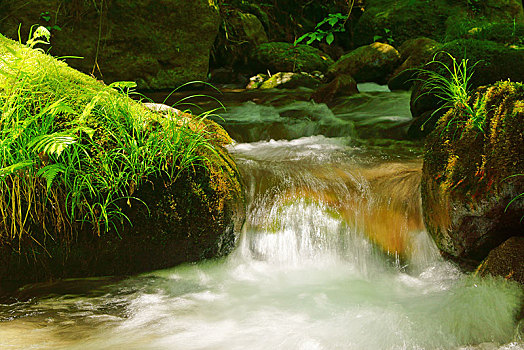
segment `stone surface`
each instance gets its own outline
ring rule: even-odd
[[[326,72],[329,66],[333,64],[333,60],[327,55],[321,51],[311,46],[299,44],[295,46],[291,43],[281,42],[270,42],[258,46],[253,52],[251,65],[254,73],[267,73],[268,69],[271,73],[284,72],[306,72],[310,73],[315,71]]]
[[[420,38],[406,40],[400,47],[399,50],[403,63],[397,68],[396,68],[388,82],[388,87],[392,90],[408,90],[414,83],[413,79],[416,77],[416,69],[422,66],[427,62],[431,60],[434,54],[438,51],[440,44],[434,40],[422,37]]]
[[[482,276],[490,275],[497,276],[501,276],[509,280],[512,280],[520,283],[524,285],[524,237],[511,237],[498,247],[492,250],[478,268],[477,273]]]
[[[350,74],[342,74],[337,76],[329,83],[319,88],[315,91],[311,97],[316,103],[327,103],[331,102],[335,98],[341,96],[350,96],[358,93],[357,83]]]
[[[349,74],[358,82],[375,82],[381,84],[386,83],[389,76],[400,63],[400,54],[395,48],[387,44],[377,42],[370,45],[363,46],[343,56],[334,64],[329,69],[327,75],[333,77],[342,74]]]
[[[440,120],[436,129],[427,138],[421,190],[423,203],[424,219],[427,229],[442,252],[449,257],[462,262],[471,262],[476,265],[493,249],[512,236],[522,236],[524,232],[524,223],[521,219],[524,214],[524,202],[522,198],[511,203],[512,199],[524,192],[524,176],[520,175],[524,166],[524,85],[518,83],[502,82],[492,86],[479,88],[469,100],[470,105],[476,105],[480,115],[486,117],[479,122],[484,132],[475,127],[470,116],[459,105],[451,110]]]
[[[93,73],[96,77],[110,83],[117,81],[136,81],[139,88],[146,89],[174,88],[186,82],[207,79],[210,51],[218,31],[220,20],[219,12],[206,0],[170,0],[104,1],[101,7],[90,1],[29,0],[22,4],[15,0],[2,0],[5,13],[1,13],[0,32],[14,39],[18,38],[17,32],[20,22],[22,26],[22,38],[26,38],[31,25],[38,23],[51,26],[58,25],[62,30],[52,30],[51,47],[51,54],[55,56],[80,56],[84,58],[66,60],[70,65],[87,74]],[[51,14],[48,23],[40,15],[47,11]]]

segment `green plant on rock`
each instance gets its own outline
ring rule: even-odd
[[[393,46],[394,40],[392,36],[391,29],[387,28],[384,28],[383,30],[383,34],[379,34],[374,36],[373,39],[374,42],[382,42],[387,43]]]
[[[454,108],[458,109],[466,113],[473,126],[480,131],[484,132],[482,126],[486,116],[484,102],[480,100],[471,105],[469,100],[471,89],[470,82],[474,72],[474,68],[480,62],[476,62],[472,65],[468,64],[468,59],[464,59],[458,60],[450,54],[446,52],[441,52],[436,54],[431,61],[426,64],[426,67],[432,66],[432,69],[426,68],[417,68],[418,78],[414,79],[422,82],[422,91],[424,91],[418,98],[427,95],[434,95],[444,103],[432,113],[432,116],[443,110]],[[442,60],[436,58],[440,54],[444,54],[451,63],[447,64]]]
[[[334,14],[330,14],[317,24],[314,31],[305,34],[296,39],[294,43],[296,45],[303,41],[306,41],[306,44],[309,45],[316,41],[322,42],[325,38],[327,44],[329,45],[333,42],[335,37],[335,33],[345,32],[345,28],[344,25],[348,18],[349,17],[340,13],[336,13]]]
[[[44,12],[40,13],[40,18],[46,23],[45,28],[49,31],[55,30],[60,31],[62,30],[62,28],[56,24],[51,26],[50,24],[51,16],[48,10]]]
[[[118,233],[121,226],[130,221],[125,210],[133,205],[144,205],[134,194],[139,187],[153,178],[160,178],[169,183],[174,183],[183,172],[193,172],[200,167],[207,168],[216,152],[205,123],[206,113],[196,119],[174,114],[165,117],[151,111],[129,97],[136,84],[131,82],[116,83],[106,86],[31,47],[50,37],[45,27],[38,27],[25,47],[0,35],[0,242],[7,242],[15,247],[25,240],[31,240],[42,246],[47,236],[54,240],[59,233],[63,241],[71,241],[78,230],[83,229],[101,235],[110,232]]]

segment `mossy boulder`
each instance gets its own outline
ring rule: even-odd
[[[263,25],[256,15],[235,9],[229,9],[225,6],[220,13],[223,19],[219,34],[217,37],[213,48],[211,65],[214,67],[230,67],[237,71],[244,71],[249,62],[251,51],[258,45],[268,42],[268,38]]]
[[[421,189],[424,220],[428,231],[443,254],[458,261],[476,265],[486,257],[490,251],[512,236],[522,236],[524,232],[524,199],[512,200],[524,192],[524,177],[521,172],[524,167],[524,85],[519,83],[499,82],[492,86],[478,88],[469,100],[470,105],[475,107],[477,118],[472,118],[465,108],[458,105],[446,113],[439,121],[437,127],[427,138]]]
[[[319,79],[307,73],[303,72],[299,73],[283,72],[278,72],[270,77],[262,83],[259,87],[259,89],[271,89],[275,88],[292,89],[300,88],[300,87],[312,89],[318,87],[321,83]]]
[[[271,73],[282,72],[306,72],[310,73],[316,71],[324,73],[328,70],[329,66],[335,62],[330,57],[318,49],[307,45],[293,45],[292,43],[280,42],[270,42],[258,46],[254,51],[252,55],[251,67],[254,73],[266,73],[268,69]]]
[[[381,84],[386,83],[390,75],[400,63],[400,54],[395,48],[387,44],[377,42],[370,45],[362,46],[343,56],[335,63],[328,68],[327,77],[334,77],[341,74],[346,74],[350,75],[358,82],[375,82]]]
[[[12,154],[0,160],[0,205],[3,209],[0,218],[0,290],[12,285],[59,278],[130,274],[227,254],[234,246],[236,235],[242,222],[243,208],[242,189],[236,165],[223,146],[231,140],[225,131],[215,123],[183,113],[160,114],[119,92],[47,55],[19,44],[0,35],[0,57],[3,63],[0,78],[0,107],[5,137],[0,147],[2,154]],[[26,126],[14,137],[7,125],[12,122],[13,110]],[[17,216],[10,206],[16,204],[27,220]],[[25,162],[12,164],[20,153]],[[46,170],[59,169],[51,178]],[[18,189],[17,193],[5,190],[14,186]],[[30,143],[44,140],[51,143]]]
[[[356,25],[354,36],[355,45],[360,46],[370,44],[377,40],[391,42],[395,45],[401,45],[404,41],[422,36],[434,39],[439,40],[445,35],[445,23],[448,18],[453,12],[453,4],[443,0],[426,1],[394,0],[368,0],[366,3],[366,9]]]
[[[20,2],[15,0],[2,0],[4,13],[0,13],[0,32],[13,39],[18,39],[17,29],[22,23],[22,38],[27,38],[27,33],[32,25],[36,23],[50,27],[57,26],[62,30],[52,29],[51,52],[54,56],[79,56],[84,58],[67,60],[71,66],[87,74],[92,74],[108,83],[119,81],[136,81],[139,88],[146,89],[174,88],[184,83],[197,80],[205,81],[208,73],[210,52],[219,28],[220,18],[217,9],[206,0],[175,0],[105,1],[101,3],[88,1],[30,0],[20,6]]]
[[[431,59],[438,49],[440,48],[441,44],[430,38],[420,37],[422,38],[411,39],[407,40],[400,46],[398,50],[401,55],[402,64],[397,68],[396,68],[388,82],[388,87],[392,90],[408,90],[413,84],[413,80],[416,76],[416,69],[422,66]]]
[[[511,24],[524,24],[524,16],[521,0],[485,0],[465,1],[434,0],[430,1],[420,0],[366,0],[366,9],[356,25],[354,36],[355,44],[359,46],[366,45],[378,40],[399,45],[406,40],[422,36],[439,41],[447,41],[459,38],[466,32],[482,23],[499,23],[503,22]]]
[[[498,247],[492,250],[486,258],[477,269],[476,273],[482,276],[490,275],[495,276],[501,276],[507,279],[512,280],[524,285],[524,237],[511,237]]]
[[[498,81],[509,80],[519,82],[523,81],[524,77],[524,47],[507,46],[503,44],[490,41],[471,39],[459,39],[444,44],[438,50],[442,52],[436,56],[436,59],[444,63],[449,67],[452,67],[452,56],[459,62],[466,56],[469,70],[473,74],[469,82],[470,88],[474,88],[484,85],[492,84]],[[418,118],[424,115],[431,115],[429,112],[436,110],[446,102],[427,92],[423,87],[423,83],[425,79],[425,75],[420,75],[420,81],[415,83],[413,89],[411,97],[410,107],[413,118]],[[433,63],[423,68],[429,70],[436,72],[449,79],[451,78],[448,72],[441,65]],[[425,128],[424,133],[430,131],[434,128],[436,120],[428,122],[425,120],[418,124],[425,124]],[[447,52],[451,57],[446,54]]]

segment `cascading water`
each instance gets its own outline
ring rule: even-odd
[[[333,114],[324,106],[296,102],[278,107],[243,104],[226,114],[224,124],[249,142],[236,144],[231,149],[244,177],[248,202],[248,217],[235,252],[226,259],[182,266],[122,280],[94,279],[65,281],[24,302],[0,306],[0,348],[13,349],[393,349],[468,349],[487,341],[495,349],[520,349],[519,343],[511,343],[515,332],[514,320],[522,295],[520,287],[495,279],[479,279],[464,275],[453,265],[442,260],[422,225],[418,187],[420,182],[420,148],[391,141],[381,141],[380,145],[354,140],[352,113]],[[285,121],[297,110],[308,118],[289,124]],[[259,113],[257,118],[246,116],[240,121],[238,113]],[[260,121],[260,111],[272,116]],[[384,91],[368,98],[383,98]],[[332,137],[318,136],[322,132]]]

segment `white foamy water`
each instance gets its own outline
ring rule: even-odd
[[[302,135],[293,140],[270,140],[238,144],[231,149],[244,177],[248,201],[248,215],[236,250],[228,258],[177,267],[116,281],[76,280],[57,283],[54,293],[7,305],[0,305],[0,349],[243,349],[356,349],[361,350],[414,349],[481,349],[480,345],[498,349],[519,349],[521,344],[513,342],[515,330],[514,319],[522,299],[520,286],[497,279],[480,279],[463,274],[453,265],[441,259],[434,244],[425,231],[421,219],[418,186],[420,179],[420,150],[399,154],[397,146],[384,149],[353,143],[351,137],[330,138],[325,136]],[[68,285],[82,285],[84,291],[69,292]]]

